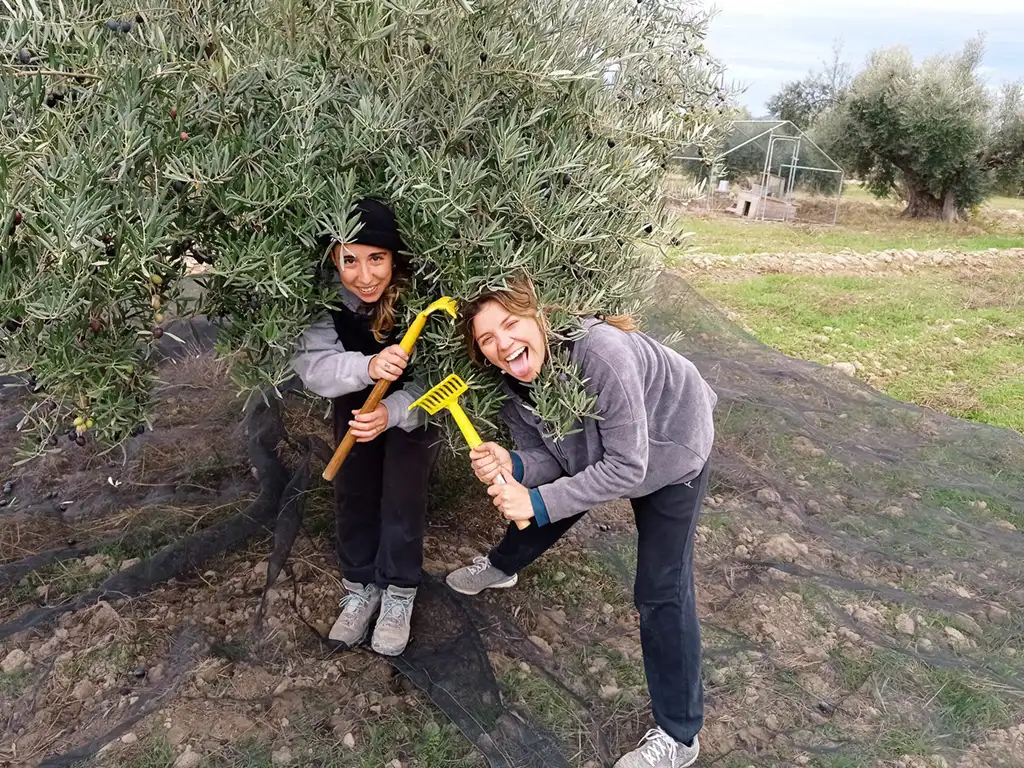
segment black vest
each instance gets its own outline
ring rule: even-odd
[[[343,305],[339,310],[330,311],[339,340],[346,351],[353,351],[368,355],[374,355],[399,342],[400,336],[397,329],[392,329],[383,342],[378,341],[372,332],[372,319],[370,315],[356,312]],[[411,373],[411,364],[397,381],[390,383],[389,391],[395,391],[403,388]]]

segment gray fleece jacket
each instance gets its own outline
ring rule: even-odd
[[[356,351],[346,351],[340,341],[331,314],[326,314],[302,333],[297,343],[291,366],[308,390],[327,398],[334,398],[373,386],[377,382],[370,377],[368,367],[372,356]],[[426,424],[426,414],[422,409],[408,410],[409,406],[426,391],[421,383],[409,380],[401,390],[390,391],[382,400],[388,411],[388,428],[398,427],[408,432]],[[359,297],[346,289],[335,273],[333,284],[343,304],[352,311],[368,314],[371,310]]]
[[[581,368],[588,392],[597,395],[597,418],[585,418],[581,430],[557,443],[544,435],[541,421],[514,393],[501,412],[517,445],[513,458],[515,478],[531,489],[537,524],[560,520],[614,499],[643,497],[666,486],[686,482],[697,476],[709,458],[714,438],[713,412],[718,397],[689,360],[640,332],[626,333],[594,318],[583,323],[588,333],[575,343],[570,356]]]

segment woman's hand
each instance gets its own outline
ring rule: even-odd
[[[489,485],[495,481],[499,473],[503,474],[506,481],[513,480],[513,467],[510,452],[494,442],[487,442],[470,451],[470,456],[475,474],[482,483]]]
[[[403,373],[408,363],[409,356],[401,346],[396,344],[386,348],[378,354],[371,358],[368,367],[369,376],[375,380],[385,379],[390,382],[396,381]]]
[[[354,418],[349,423],[349,427],[352,433],[356,438],[356,443],[363,443],[371,441],[377,437],[387,429],[389,417],[387,406],[382,403],[373,411],[366,414],[360,414],[359,409],[353,410]]]
[[[529,489],[514,480],[509,480],[504,484],[496,483],[488,488],[488,494],[492,497],[494,505],[500,510],[507,519],[515,521],[532,519],[534,515]]]

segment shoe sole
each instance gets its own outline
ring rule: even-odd
[[[488,585],[475,591],[470,591],[459,587],[446,578],[447,585],[454,591],[461,594],[469,596],[475,596],[488,589],[501,589],[510,588],[516,585],[518,581],[518,574],[514,575],[503,581]]]
[[[379,606],[375,611],[362,635],[353,642],[349,643],[341,639],[335,638],[329,633],[328,638],[330,641],[344,645],[349,649],[357,647],[365,643],[371,634],[370,625],[374,623],[379,613]]]

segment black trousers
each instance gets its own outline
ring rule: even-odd
[[[654,718],[657,724],[675,740],[689,744],[702,728],[704,703],[701,676],[701,637],[696,610],[693,574],[694,536],[702,502],[707,488],[709,469],[706,465],[700,475],[688,484],[670,485],[647,496],[631,500],[638,533],[638,552],[634,599],[639,612],[642,651]],[[537,559],[586,513],[540,527],[533,524],[522,530],[511,524],[502,541],[489,555],[492,565],[511,576]]]
[[[440,448],[440,431],[436,425],[407,432],[399,428],[387,430],[371,442],[356,444],[334,479],[334,502],[336,530],[336,551],[343,578],[362,584],[375,583],[384,590],[389,586],[416,587],[420,584],[423,560],[423,544],[428,485]],[[346,433],[353,410],[363,407],[368,391],[335,398],[333,405],[335,439],[339,443]]]

